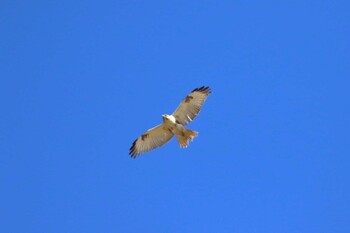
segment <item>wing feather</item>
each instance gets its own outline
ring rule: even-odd
[[[179,123],[185,126],[186,125],[192,121],[199,113],[208,95],[212,93],[210,87],[204,86],[202,86],[202,87],[194,89],[190,94],[185,97],[173,114],[172,114]]]
[[[173,136],[174,134],[172,133],[168,130],[167,129],[164,124],[160,124],[160,125],[150,129],[143,134],[135,140],[130,148],[129,153],[133,159],[134,158],[135,158],[142,153],[147,152],[163,145],[169,141]]]

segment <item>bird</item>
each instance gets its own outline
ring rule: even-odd
[[[162,115],[162,123],[148,130],[136,139],[132,144],[129,150],[129,154],[132,158],[136,158],[141,154],[150,151],[163,145],[170,141],[173,137],[175,135],[181,148],[187,148],[190,140],[191,142],[197,135],[198,137],[198,132],[189,129],[185,127],[188,124],[195,119],[195,118],[199,113],[203,105],[207,98],[212,92],[210,86],[201,86],[203,87],[196,88],[185,97],[175,111],[171,115],[165,114]]]

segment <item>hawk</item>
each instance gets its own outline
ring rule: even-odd
[[[175,135],[181,148],[186,148],[188,145],[190,139],[192,141],[198,134],[198,132],[185,128],[185,126],[193,120],[200,112],[201,108],[209,94],[211,94],[211,89],[207,86],[203,86],[199,88],[196,88],[189,94],[185,97],[173,114],[169,115],[166,114],[162,115],[163,121],[160,125],[150,129],[144,133],[134,141],[129,151],[129,155],[133,158],[135,158],[142,153],[147,152],[161,146],[165,144]]]

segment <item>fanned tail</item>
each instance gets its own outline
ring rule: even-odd
[[[188,144],[191,139],[191,142],[194,138],[194,137],[198,136],[198,132],[191,130],[189,130],[187,129],[185,134],[183,136],[179,136],[177,135],[178,142],[181,148],[185,148],[188,147]]]

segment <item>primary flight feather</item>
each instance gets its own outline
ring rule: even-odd
[[[180,147],[185,148],[188,146],[188,142],[198,135],[198,132],[185,128],[185,126],[193,120],[199,113],[206,99],[211,92],[210,87],[202,86],[202,87],[194,89],[191,93],[186,96],[172,115],[168,115],[166,114],[162,115],[163,121],[161,124],[155,127],[148,130],[135,140],[130,148],[129,153],[133,159],[142,153],[147,152],[163,145],[169,141],[174,135],[176,136]]]

